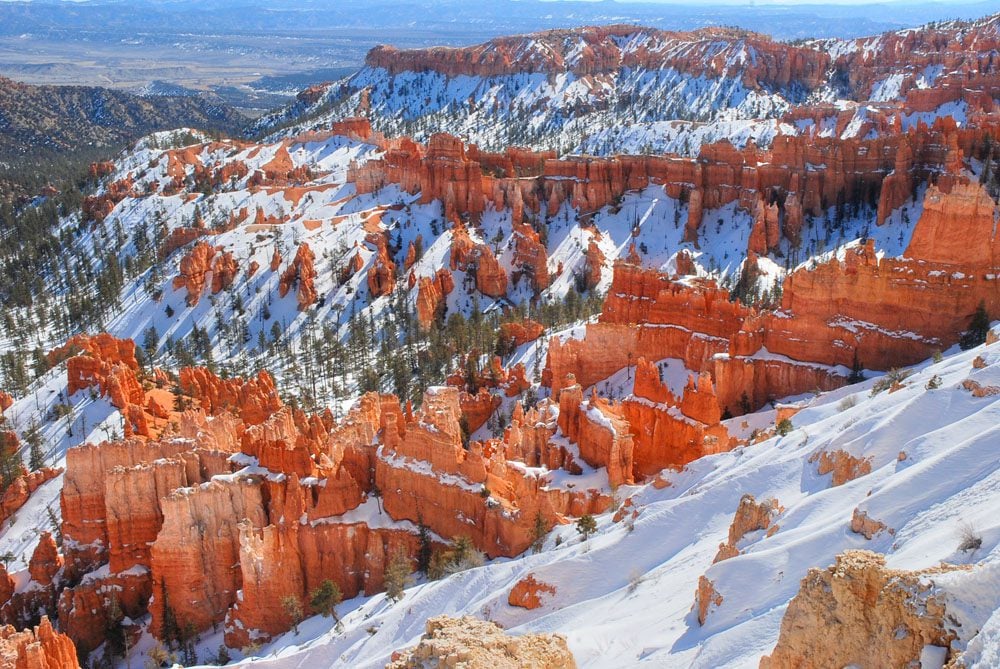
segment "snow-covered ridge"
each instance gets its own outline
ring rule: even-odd
[[[874,131],[869,117],[890,116],[909,102],[910,93],[945,87],[956,89],[935,103],[925,96],[915,103],[929,124],[938,116],[954,115],[955,109],[941,107],[961,100],[960,88],[969,77],[995,74],[988,56],[996,47],[996,16],[976,22],[939,24],[855,40],[816,40],[793,44],[774,42],[763,35],[716,29],[679,34],[632,26],[575,29],[499,38],[474,47],[399,51],[388,46],[373,49],[363,70],[330,87],[304,108],[301,101],[287,110],[262,118],[254,130],[264,134],[283,124],[295,124],[294,130],[328,127],[332,120],[363,113],[386,135],[406,134],[425,141],[433,132],[448,131],[492,151],[516,144],[568,153],[616,154],[671,151],[696,156],[702,143],[728,139],[740,147],[750,140],[767,147],[777,134],[803,133],[791,111],[832,104],[856,107],[854,123],[837,119],[837,112],[827,115],[842,137],[861,137]]]

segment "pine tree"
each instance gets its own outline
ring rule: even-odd
[[[403,598],[405,589],[412,581],[410,560],[401,550],[392,555],[391,559],[384,572],[384,583],[387,598],[394,604]]]
[[[417,560],[418,570],[427,575],[433,552],[429,528],[423,523],[422,518],[418,517],[418,534],[419,546],[417,556]]]
[[[282,598],[281,603],[282,609],[286,617],[293,632],[297,635],[299,632],[298,625],[304,618],[304,613],[302,604],[298,596],[292,595],[288,595]]]
[[[986,341],[990,325],[990,318],[986,310],[984,301],[980,301],[979,305],[974,313],[968,329],[963,333],[960,339],[960,346],[962,350],[967,350],[982,344]]]
[[[541,512],[537,512],[535,517],[532,534],[532,552],[536,554],[541,552],[543,547],[545,538],[548,532],[547,526]]]
[[[312,610],[320,613],[325,617],[333,616],[337,620],[336,607],[342,602],[342,594],[338,585],[330,579],[326,579],[311,593],[310,606]]]

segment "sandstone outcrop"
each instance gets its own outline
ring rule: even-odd
[[[508,599],[509,605],[531,610],[539,608],[543,604],[544,600],[556,594],[556,587],[541,581],[536,580],[533,574],[529,574],[514,585],[509,594]]]
[[[516,636],[505,634],[499,625],[466,616],[458,619],[441,616],[427,620],[425,633],[416,647],[393,653],[388,669],[573,669],[577,666],[563,635],[531,634]]]
[[[548,529],[568,517],[606,511],[612,500],[599,490],[552,483],[547,476],[506,457],[583,473],[565,446],[552,442],[558,428],[550,404],[526,413],[517,402],[511,423],[501,438],[468,443],[461,423],[474,430],[500,405],[500,398],[483,386],[475,396],[450,386],[429,390],[418,413],[391,396],[366,395],[340,423],[328,411],[311,415],[280,403],[271,376],[221,379],[202,368],[181,369],[174,393],[181,410],[172,412],[167,437],[135,436],[120,441],[70,448],[61,500],[63,549],[58,551],[51,536],[43,535],[29,565],[34,588],[21,596],[8,575],[0,575],[0,590],[8,593],[0,611],[3,621],[29,618],[37,610],[59,611],[62,626],[84,654],[101,646],[113,605],[134,621],[151,615],[150,631],[161,634],[165,620],[183,620],[198,632],[224,624],[226,643],[235,648],[285,632],[290,623],[279,602],[288,594],[308,602],[309,593],[328,577],[335,580],[345,597],[379,592],[390,557],[400,552],[414,561],[420,549],[418,524],[422,523],[437,537],[469,536],[477,548],[490,556],[514,556],[530,546],[538,517]],[[565,425],[593,466],[608,466],[610,479],[627,481],[627,437],[613,435],[621,420],[612,405],[591,397]],[[524,377],[497,366],[483,379],[495,377],[496,392],[506,392]],[[131,349],[115,340],[101,340],[118,367],[129,370]],[[375,528],[350,514],[363,505],[376,505],[386,522]],[[171,383],[162,371],[153,376],[153,383]],[[100,348],[86,339],[80,347]],[[432,550],[443,549],[435,537]]]
[[[837,450],[832,452],[822,451],[816,453],[810,457],[809,462],[817,462],[817,473],[822,476],[831,473],[831,486],[838,486],[865,475],[871,473],[871,462],[869,458],[860,458],[852,455],[842,450]]]
[[[396,267],[389,256],[387,245],[384,235],[369,235],[377,250],[372,266],[369,270],[367,277],[367,281],[370,293],[373,298],[390,294],[395,286],[395,273]]]
[[[761,669],[779,669],[796,667],[857,666],[903,667],[918,664],[925,646],[936,646],[949,655],[954,632],[947,629],[944,604],[934,595],[931,580],[933,575],[949,568],[943,567],[917,572],[886,569],[884,556],[866,551],[847,551],[837,557],[835,564],[827,569],[811,569],[785,612],[777,645],[771,654],[761,659]]]
[[[713,562],[718,562],[739,555],[740,551],[737,545],[741,539],[749,533],[754,531],[776,529],[778,526],[771,526],[774,520],[781,510],[776,500],[770,499],[757,503],[752,495],[746,494],[741,499],[729,531],[727,543],[720,544],[719,550]]]
[[[716,590],[713,582],[703,575],[699,578],[695,601],[695,608],[697,612],[697,619],[700,625],[704,625],[708,615],[712,607],[718,607],[723,603],[724,599]]]
[[[886,525],[882,522],[868,516],[867,512],[859,509],[855,508],[853,512],[850,527],[852,532],[863,535],[866,539],[870,540],[879,533],[887,529]]]
[[[445,268],[440,268],[433,277],[420,277],[417,281],[416,311],[419,324],[424,330],[429,329],[442,312],[445,305],[445,298],[454,288],[454,280],[450,272]]]

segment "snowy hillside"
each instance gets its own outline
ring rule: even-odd
[[[664,472],[654,484],[619,488],[615,497],[637,518],[615,522],[610,512],[598,518],[598,532],[585,542],[572,525],[554,531],[540,554],[494,563],[438,581],[411,586],[402,601],[392,606],[382,595],[345,602],[341,609],[342,631],[331,630],[329,619],[315,618],[265,647],[252,665],[279,668],[314,666],[382,667],[393,650],[415,644],[427,616],[468,614],[496,621],[513,633],[546,631],[564,633],[580,667],[754,667],[774,646],[784,611],[810,567],[828,567],[843,550],[863,548],[886,554],[889,568],[920,569],[946,562],[976,567],[939,585],[948,607],[962,624],[953,648],[967,651],[967,667],[992,667],[1000,642],[991,614],[1000,604],[1000,593],[995,576],[1000,560],[998,465],[994,450],[1000,441],[1000,394],[977,397],[962,385],[971,380],[983,387],[1000,387],[1000,348],[995,344],[963,352],[949,351],[940,362],[918,365],[895,392],[872,390],[878,379],[803,400],[789,434],[697,461],[676,472]],[[738,543],[739,555],[713,564],[743,494],[780,504],[775,533],[751,532]],[[840,451],[870,463],[871,472],[834,487],[830,474],[818,475],[815,455]],[[507,605],[511,585],[529,574],[556,589],[532,612]],[[693,606],[700,576],[711,579],[722,603],[710,607],[705,624],[700,626]],[[850,529],[852,517],[859,512],[886,526],[869,540]],[[963,523],[972,528],[983,544],[973,551],[960,551]]]

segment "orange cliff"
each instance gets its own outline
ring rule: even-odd
[[[324,578],[334,578],[346,597],[380,591],[387,562],[399,551],[415,560],[419,548],[418,523],[428,526],[437,550],[443,540],[467,534],[487,556],[514,556],[529,547],[539,515],[548,528],[570,516],[603,512],[611,503],[607,490],[554,486],[543,473],[528,469],[545,450],[544,461],[577,475],[583,472],[564,442],[552,441],[558,427],[516,403],[513,418],[502,438],[464,444],[460,420],[481,422],[500,402],[484,388],[475,397],[449,387],[431,389],[417,413],[391,396],[365,395],[343,421],[337,423],[329,412],[310,415],[282,404],[266,372],[247,380],[218,378],[203,369],[183,369],[177,387],[179,406],[194,407],[172,415],[170,429],[158,438],[131,437],[121,441],[70,448],[61,500],[63,548],[58,551],[50,536],[41,538],[28,567],[33,586],[20,595],[5,571],[1,576],[0,621],[17,620],[40,609],[59,611],[60,625],[84,655],[103,643],[112,591],[123,613],[136,621],[151,613],[151,630],[158,635],[167,613],[202,630],[224,623],[227,643],[234,648],[287,630],[288,620],[276,602],[291,594],[304,601]],[[606,420],[617,429],[623,427],[614,406],[591,399],[564,428],[580,440],[579,451],[592,466],[607,466],[609,481],[628,481],[628,436],[609,433]],[[78,349],[102,350],[124,367],[132,361],[128,345],[104,337],[77,341]],[[378,527],[369,527],[364,519],[369,512],[385,515]],[[352,514],[363,504],[377,508]]]

